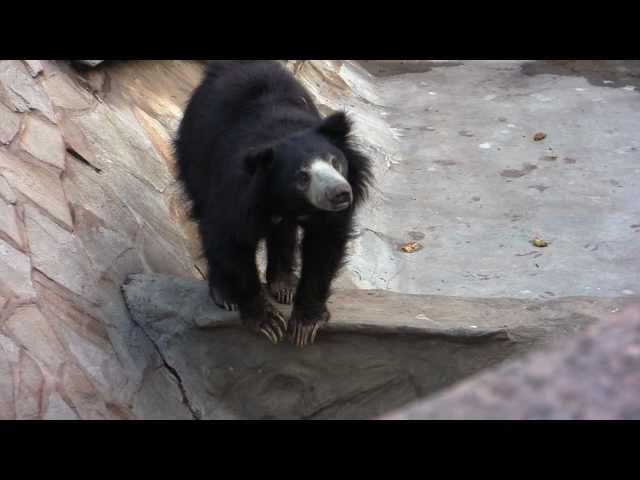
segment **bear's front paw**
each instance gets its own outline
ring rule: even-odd
[[[267,337],[271,342],[275,344],[281,341],[287,330],[287,322],[284,316],[273,306],[265,299],[263,308],[246,315],[243,318],[245,324],[255,331]]]
[[[278,275],[275,278],[268,280],[269,291],[276,301],[282,304],[293,304],[299,279],[295,273],[288,273],[284,274]]]
[[[289,320],[289,339],[296,346],[301,348],[307,345],[313,344],[320,328],[330,320],[330,314],[325,306],[312,312],[294,309]]]

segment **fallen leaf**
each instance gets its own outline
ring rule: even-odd
[[[546,247],[550,244],[548,242],[544,240],[539,238],[535,238],[532,242],[533,245],[537,247]]]
[[[401,247],[401,250],[406,253],[414,253],[424,248],[420,243],[416,242],[409,242]]]
[[[546,138],[546,133],[542,132],[538,132],[533,136],[534,141],[540,141]]]

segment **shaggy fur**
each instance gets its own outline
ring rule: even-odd
[[[326,303],[330,293],[330,285],[344,262],[346,244],[350,237],[355,210],[365,198],[372,177],[369,160],[352,143],[350,122],[344,113],[338,112],[323,120],[308,93],[284,67],[273,61],[214,61],[209,64],[205,78],[195,91],[186,109],[175,143],[180,178],[192,203],[192,215],[198,223],[209,268],[209,283],[214,302],[229,307],[236,305],[244,322],[277,342],[283,335],[283,319],[265,298],[261,288],[256,263],[256,249],[260,239],[266,239],[268,260],[267,279],[272,294],[282,303],[295,302],[288,328],[298,344],[311,343],[319,325],[329,319]],[[336,212],[320,210],[311,205],[295,186],[300,171],[310,158],[334,153],[347,162],[347,179],[351,187],[353,201],[348,209]],[[293,274],[298,225],[303,227],[301,275],[299,279]]]

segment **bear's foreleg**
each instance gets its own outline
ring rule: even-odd
[[[290,339],[296,346],[301,347],[313,343],[320,327],[329,321],[330,315],[326,305],[330,292],[331,284],[343,264],[350,230],[350,217],[345,215],[327,221],[324,217],[306,225],[302,245],[302,271],[296,294],[295,302],[289,322],[288,329]]]
[[[297,244],[297,225],[291,221],[283,220],[274,227],[267,237],[267,264],[266,277],[268,286],[271,294],[279,303],[286,304],[290,304],[294,303],[296,288],[299,280],[297,276],[294,272],[295,262],[295,256]]]
[[[287,328],[286,320],[282,315],[266,298],[260,283],[255,256],[255,249],[239,247],[228,243],[220,244],[219,242],[207,249],[207,255],[209,266],[209,286],[212,299],[219,307],[239,310],[241,318],[244,324],[251,329],[266,336],[272,343],[277,343],[283,338]]]

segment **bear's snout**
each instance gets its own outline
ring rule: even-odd
[[[340,184],[332,187],[328,189],[326,193],[327,199],[333,207],[337,210],[342,210],[347,208],[351,204],[352,198],[352,192],[350,186],[347,184]]]

